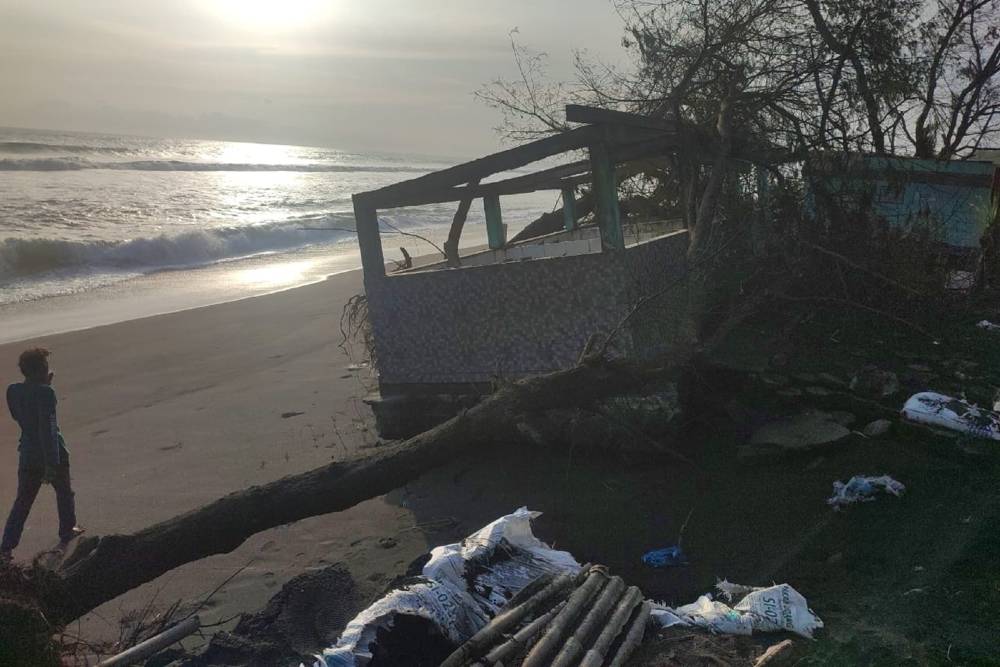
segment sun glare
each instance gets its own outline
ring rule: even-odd
[[[333,0],[213,0],[215,12],[226,21],[236,26],[255,31],[272,32],[294,30],[327,19],[332,13],[334,4]]]

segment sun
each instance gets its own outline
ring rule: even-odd
[[[229,24],[249,30],[265,32],[282,32],[298,29],[327,19],[333,13],[334,0],[212,0],[213,11]]]

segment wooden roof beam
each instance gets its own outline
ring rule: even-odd
[[[574,104],[570,104],[565,106],[566,122],[590,124],[613,125],[666,131],[671,132],[677,130],[677,124],[671,119],[658,118],[632,113]]]
[[[433,192],[462,185],[498,173],[515,169],[554,155],[583,148],[600,139],[602,135],[601,127],[583,126],[442,170],[375,190],[355,195],[367,205],[377,208],[393,207],[395,202],[417,197],[422,193]]]

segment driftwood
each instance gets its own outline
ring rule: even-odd
[[[791,640],[785,639],[777,644],[770,646],[755,662],[753,667],[776,667],[781,664],[786,664],[790,661],[793,654],[794,644]]]
[[[398,488],[430,470],[489,446],[505,446],[523,439],[516,426],[525,414],[586,405],[600,398],[633,390],[663,375],[663,367],[605,360],[509,384],[477,405],[433,429],[393,446],[386,447],[370,458],[332,464],[231,494],[200,508],[131,534],[86,537],[37,594],[48,619],[55,624],[72,621],[98,606],[181,565],[216,554],[230,552],[258,532],[306,518],[345,509]],[[688,352],[678,349],[675,359],[682,359]]]

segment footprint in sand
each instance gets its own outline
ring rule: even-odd
[[[275,552],[280,550],[278,543],[272,540],[267,542],[260,547],[260,552]]]

